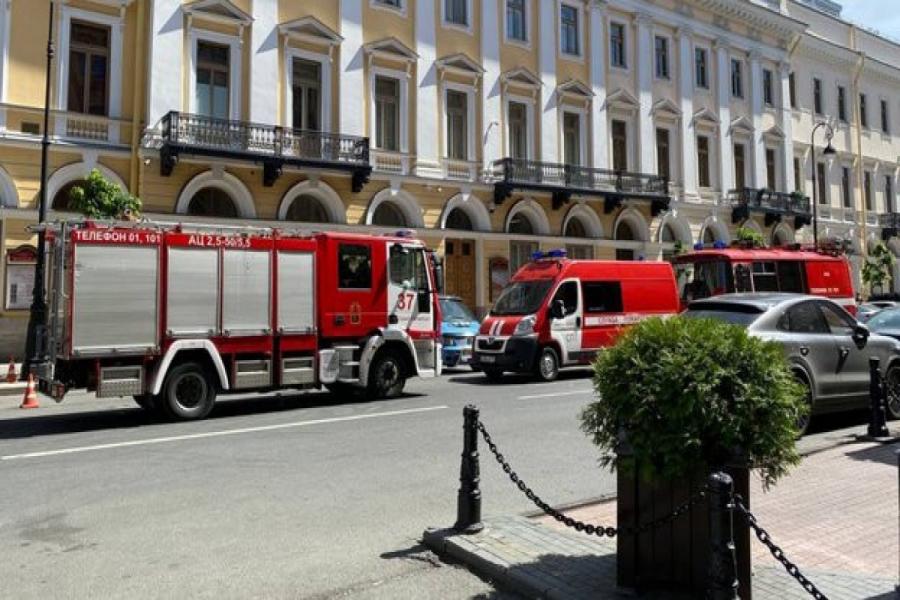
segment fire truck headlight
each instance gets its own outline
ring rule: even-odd
[[[534,315],[530,315],[523,318],[519,321],[512,335],[529,335],[534,333],[534,327],[536,319]]]

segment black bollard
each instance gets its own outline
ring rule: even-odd
[[[885,394],[884,385],[880,371],[880,359],[876,357],[870,357],[869,361],[870,375],[870,405],[871,409],[870,420],[867,432],[868,436],[873,438],[888,437],[890,433],[886,426],[885,399]]]
[[[479,488],[480,476],[478,445],[478,435],[479,409],[471,404],[464,408],[464,444],[461,461],[460,474],[460,487],[458,492],[457,519],[454,529],[459,532],[469,534],[476,533],[484,529],[481,520],[481,493]]]
[[[733,482],[731,477],[723,472],[717,472],[710,475],[708,479],[709,537],[710,545],[707,584],[707,600],[739,600],[735,545],[733,535]]]

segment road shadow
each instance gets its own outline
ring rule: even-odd
[[[545,384],[529,374],[511,373],[505,373],[499,381],[494,381],[487,378],[483,373],[476,372],[458,374],[451,375],[448,380],[454,383],[461,383],[470,385],[489,386],[500,386],[530,384],[541,385]],[[560,372],[556,381],[567,381],[574,380],[589,379],[592,373],[590,368],[566,369]]]
[[[20,439],[68,433],[81,433],[115,429],[129,429],[150,428],[171,423],[153,412],[145,410],[135,404],[134,408],[113,408],[55,414],[37,415],[33,413],[23,417],[0,419],[0,440]],[[241,398],[222,397],[218,399],[213,410],[206,420],[211,421],[224,420],[237,417],[303,410],[305,409],[349,405],[373,404],[380,401],[366,399],[361,395],[339,394],[327,392],[291,393],[281,393]],[[422,394],[409,393],[401,395],[400,399],[421,397]]]
[[[847,452],[846,456],[854,460],[866,462],[876,462],[895,467],[898,463],[897,453],[900,448],[898,441],[890,443]]]

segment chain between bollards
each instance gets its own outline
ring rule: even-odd
[[[886,425],[885,398],[885,391],[884,382],[880,370],[880,359],[874,356],[869,358],[870,382],[870,420],[867,433],[870,438],[888,437],[890,433]]]
[[[480,469],[479,463],[478,440],[479,409],[472,405],[467,405],[464,409],[464,440],[460,471],[460,487],[458,491],[457,508],[457,519],[454,529],[459,532],[470,534],[482,531],[481,514]]]

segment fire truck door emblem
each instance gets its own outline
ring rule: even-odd
[[[350,316],[350,320],[351,324],[356,325],[361,324],[361,306],[359,302],[352,302],[349,308]]]

